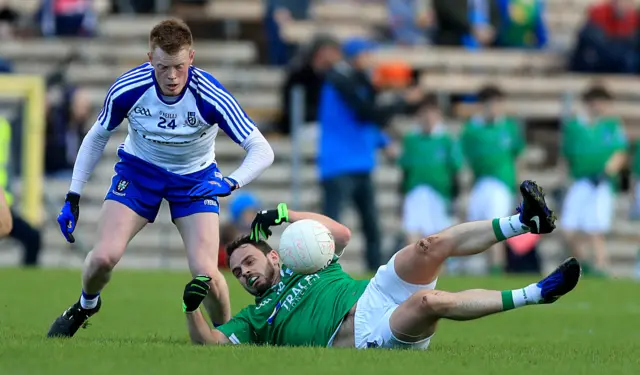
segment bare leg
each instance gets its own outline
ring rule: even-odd
[[[217,214],[209,212],[203,212],[176,219],[175,223],[180,233],[186,248],[189,267],[193,276],[202,275],[207,275],[212,278],[210,285],[210,291],[203,302],[205,309],[214,324],[223,324],[231,319],[231,312],[228,286],[224,276],[218,271],[219,229],[219,218]]]
[[[431,336],[435,333],[438,320],[442,318],[460,321],[472,320],[503,311],[502,291],[474,289],[455,293],[433,290],[424,290],[416,293],[393,312],[390,319],[390,325],[392,332],[397,339],[407,342],[416,342]]]
[[[497,243],[491,247],[489,251],[490,259],[490,269],[491,273],[503,270],[506,263],[506,248],[504,243]]]
[[[583,236],[581,233],[570,231],[572,232],[565,232],[564,237],[571,252],[573,256],[582,261],[586,260],[586,255],[584,251],[583,244],[584,246]]]
[[[445,260],[452,256],[467,256],[477,254],[482,252],[499,242],[491,220],[464,223],[451,227],[437,234],[424,238],[413,244],[407,246],[397,253],[395,263],[395,270],[402,280],[412,284],[424,285],[432,282],[436,279]]]
[[[609,258],[607,250],[605,238],[603,234],[592,234],[588,236],[591,244],[592,244],[594,252],[594,265],[596,269],[603,272],[607,271],[609,264]]]
[[[454,293],[426,289],[418,291],[400,305],[391,315],[389,324],[393,335],[398,339],[405,342],[417,342],[427,338],[434,334],[438,320],[443,318],[452,320],[461,321],[477,319],[492,314],[534,304],[547,304],[552,303],[575,288],[580,278],[581,270],[579,262],[574,258],[569,258],[548,276],[539,282],[532,284],[520,289],[499,291],[475,289]]]
[[[92,250],[87,256],[84,263],[82,275],[84,293],[88,295],[96,295],[104,288],[111,278],[111,272],[120,260],[129,242],[148,222],[128,207],[116,201],[106,200],[103,205],[98,226],[98,241]],[[112,220],[115,216],[119,220]]]

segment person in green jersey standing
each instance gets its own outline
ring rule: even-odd
[[[511,208],[517,188],[517,162],[526,145],[525,140],[518,122],[514,119],[505,115],[502,91],[496,87],[490,86],[482,89],[478,95],[482,105],[482,112],[474,116],[464,125],[460,138],[463,153],[473,175],[473,185],[469,198],[467,217],[468,221],[484,220],[496,217],[503,217],[513,212]],[[489,262],[491,273],[501,273],[504,268],[506,253],[505,244],[498,244],[491,249]]]
[[[455,193],[454,189],[457,185],[457,176],[462,166],[462,154],[458,144],[453,136],[446,128],[435,95],[427,95],[420,105],[418,112],[419,129],[405,134],[402,144],[402,150],[398,163],[403,172],[402,190],[405,195],[403,205],[403,228],[407,236],[407,242],[414,242],[423,237],[437,233],[452,225],[450,210]]]
[[[626,162],[628,143],[622,122],[619,118],[611,114],[610,107],[611,95],[604,87],[591,87],[582,96],[587,110],[585,115],[576,117],[564,125],[562,131],[562,154],[566,162],[569,178],[573,181],[567,192],[564,200],[561,224],[575,257],[584,261],[583,244],[589,244],[594,250],[594,269],[592,270],[589,263],[585,263],[585,273],[592,272],[601,276],[606,271],[608,264],[605,235],[610,229],[614,211],[614,196],[615,182]]]
[[[440,268],[448,257],[478,254],[498,242],[527,232],[550,233],[555,229],[555,215],[547,206],[540,188],[533,181],[524,181],[519,188],[524,199],[518,208],[519,214],[506,217],[457,225],[408,245],[396,253],[386,265],[381,266],[371,280],[357,280],[344,272],[338,260],[350,240],[350,229],[321,214],[289,210],[283,202],[276,209],[259,212],[254,220],[252,234],[241,238],[227,247],[230,269],[242,286],[256,298],[255,303],[244,308],[229,321],[212,329],[205,320],[199,308],[209,289],[209,275],[198,275],[186,285],[183,295],[183,310],[186,314],[190,339],[197,344],[248,344],[282,346],[304,346],[372,348],[404,348],[427,349],[439,319],[470,320],[528,305],[552,303],[578,285],[581,269],[576,258],[568,258],[550,275],[538,282],[516,290],[470,290],[454,293],[435,290]],[[292,223],[303,219],[316,220],[328,228],[334,237],[336,256],[331,264],[317,273],[306,275],[296,274],[280,263],[278,253],[264,240],[271,235],[270,227],[287,222]]]
[[[630,219],[635,221],[640,219],[640,138],[637,138],[633,143],[633,157],[630,163],[631,181],[630,186],[632,201],[632,206],[630,210]]]

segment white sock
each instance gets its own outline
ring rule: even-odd
[[[542,300],[541,293],[541,288],[534,283],[521,289],[512,290],[512,296],[514,307],[521,307],[526,305],[537,304]]]
[[[520,222],[519,214],[515,215],[498,219],[499,227],[502,234],[505,239],[513,237],[526,233],[530,231],[529,227]]]
[[[80,301],[81,307],[85,309],[92,309],[96,307],[98,302],[99,296],[100,295],[96,295],[95,297],[89,299],[85,298],[84,292],[81,296]]]

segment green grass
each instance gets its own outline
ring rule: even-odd
[[[0,375],[105,374],[114,375],[137,374],[190,374],[197,373],[232,374],[355,374],[361,370],[365,374],[573,374],[638,374],[640,370],[640,283],[583,279],[576,290],[553,305],[528,307],[470,322],[442,321],[428,351],[423,352],[310,348],[196,347],[189,344],[181,304],[182,288],[189,279],[188,274],[177,272],[139,272],[119,270],[103,294],[103,310],[92,319],[92,325],[69,340],[49,340],[44,337],[53,319],[79,296],[80,272],[76,270],[32,270],[0,269]],[[442,276],[438,288],[453,291],[472,288],[511,289],[535,280],[530,278],[453,278]],[[232,306],[237,310],[252,299],[231,279]]]

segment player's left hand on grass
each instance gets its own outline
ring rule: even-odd
[[[256,241],[260,240],[261,235],[265,240],[273,233],[269,228],[276,225],[280,225],[285,222],[289,222],[288,208],[285,203],[280,203],[276,209],[269,210],[265,210],[258,212],[251,225],[250,239]]]
[[[208,293],[210,288],[209,281],[211,281],[211,277],[204,275],[198,275],[187,284],[184,291],[183,296],[183,312],[191,313],[197,310],[204,299]]]
[[[229,196],[232,192],[238,188],[238,182],[229,177],[225,177],[218,180],[205,181],[196,185],[190,190],[189,195],[192,200],[206,199],[208,198]]]

